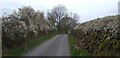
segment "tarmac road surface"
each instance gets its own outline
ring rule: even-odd
[[[21,55],[24,56],[70,56],[70,51],[69,53],[70,48],[69,50],[69,44],[67,36],[67,34],[61,34],[57,35],[52,38],[51,39],[44,42],[38,46],[34,48],[30,51],[29,51],[25,54]]]

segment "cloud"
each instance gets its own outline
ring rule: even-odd
[[[29,6],[29,5],[35,9],[38,10],[44,11],[44,12],[48,10],[49,9],[50,9],[59,4],[61,4],[65,5],[69,12],[74,12],[80,15],[80,21],[82,22],[86,21],[99,17],[106,16],[110,15],[117,14],[118,10],[118,1],[120,0],[1,0],[0,3],[0,8],[6,9],[7,10],[8,8],[8,12],[11,10],[19,8],[23,6]],[[4,11],[2,10],[0,10],[0,11]]]

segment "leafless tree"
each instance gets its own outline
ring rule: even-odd
[[[53,24],[57,26],[57,29],[60,29],[60,23],[61,25],[60,21],[63,20],[61,19],[65,17],[66,14],[67,16],[67,8],[65,6],[61,5],[57,5],[57,6],[53,8],[49,13],[48,11],[48,18]]]
[[[64,31],[67,32],[69,28],[70,29],[75,27],[77,22],[78,22],[79,17],[78,14],[70,12],[68,15],[67,8],[65,6],[61,5],[58,5],[55,7],[49,12],[47,14],[48,19],[52,22],[51,23],[57,26],[57,30],[61,32],[63,31],[64,33]]]
[[[60,25],[61,29],[65,32],[70,32],[77,24],[77,19],[71,18],[73,17],[65,16],[61,21],[62,24]]]

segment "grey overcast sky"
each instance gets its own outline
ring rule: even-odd
[[[80,18],[79,21],[82,22],[83,22],[93,19],[111,15],[115,15],[118,14],[118,3],[120,0],[1,0],[0,3],[0,16],[5,12],[10,13],[15,9],[16,11],[19,7],[20,8],[23,6],[30,6],[34,8],[36,10],[40,10],[46,12],[51,9],[55,6],[59,4],[63,4],[68,10],[69,12],[73,12],[78,14],[79,16],[80,14]]]

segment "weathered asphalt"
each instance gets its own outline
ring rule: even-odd
[[[68,34],[60,34],[58,35],[57,35],[49,40],[48,40],[45,42],[34,48],[30,51],[29,51],[25,54],[22,55],[24,56],[70,56],[70,54],[69,49],[70,51],[69,46],[67,35]]]

